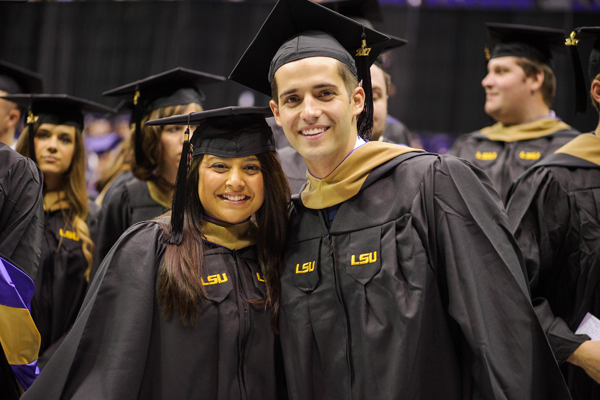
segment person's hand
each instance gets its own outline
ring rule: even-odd
[[[600,341],[586,341],[579,346],[567,360],[567,361],[584,369],[587,374],[598,383],[600,383]]]

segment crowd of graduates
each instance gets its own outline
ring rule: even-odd
[[[386,111],[391,78],[384,69],[385,53],[407,42],[374,29],[366,20],[349,18],[308,0],[279,0],[253,41],[227,78],[181,67],[138,80],[103,93],[122,100],[118,110],[68,95],[44,93],[41,75],[0,60],[0,344],[0,399],[166,399],[600,399],[600,130],[583,134],[561,120],[551,109],[557,87],[552,63],[557,48],[569,47],[577,76],[578,111],[585,112],[588,98],[600,114],[600,27],[578,27],[570,34],[553,28],[490,23],[487,74],[481,83],[486,94],[484,109],[496,124],[459,137],[446,156],[421,150],[419,139]],[[230,79],[273,98],[267,107],[229,107],[205,111],[202,88]],[[95,141],[105,154],[91,185],[85,135],[95,116],[123,114],[127,115],[124,132]],[[577,54],[578,41],[595,41],[590,55]]]

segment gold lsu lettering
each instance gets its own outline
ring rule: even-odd
[[[80,239],[78,235],[74,232],[66,230],[67,231],[63,231],[62,227],[60,230],[59,228],[59,235],[68,239],[74,240],[75,241],[79,241]]]
[[[206,286],[211,285],[220,284],[228,281],[228,279],[225,272],[222,274],[211,275],[207,276],[207,282],[205,282],[203,278],[201,278],[202,284]]]
[[[315,263],[315,261],[311,262],[304,263],[301,267],[300,264],[297,264],[296,269],[296,274],[305,273],[314,271]]]
[[[371,263],[375,263],[377,260],[377,252],[375,251],[376,252],[362,254],[358,256],[358,261],[356,261],[356,256],[352,254],[351,261],[351,265],[359,265]]]
[[[476,158],[480,160],[485,160],[485,161],[497,159],[497,152],[479,152],[479,150],[476,154]]]
[[[263,282],[264,282],[266,281],[262,278],[261,277],[259,273],[258,272],[256,273],[258,281]]]
[[[539,152],[528,152],[522,151],[519,153],[519,157],[522,159],[527,160],[536,160],[540,158],[541,157],[541,153]]]

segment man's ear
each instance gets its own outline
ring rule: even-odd
[[[539,71],[527,78],[530,80],[530,89],[531,91],[535,91],[540,90],[541,86],[542,86],[544,81],[545,75],[543,71]]]
[[[21,114],[18,108],[17,108],[10,110],[8,117],[8,126],[12,128],[13,127],[14,127],[18,124],[21,117]]]
[[[352,115],[357,116],[361,113],[364,108],[366,97],[364,89],[359,86],[354,89],[354,90],[351,97],[351,100],[353,111]]]
[[[591,92],[590,92],[592,97],[596,102],[600,104],[600,81],[596,79],[596,80],[593,81],[591,87]]]
[[[277,125],[282,126],[282,124],[280,118],[279,111],[277,103],[273,100],[270,100],[269,105],[273,113]]]

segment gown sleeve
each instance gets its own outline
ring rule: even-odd
[[[587,335],[575,335],[563,319],[555,315],[543,291],[544,282],[548,282],[549,277],[558,273],[556,260],[560,249],[568,248],[567,237],[571,224],[570,220],[572,215],[569,195],[554,177],[548,168],[536,168],[514,184],[507,208],[511,229],[521,249],[525,262],[535,310],[551,345],[558,362],[563,363],[585,341],[590,339]],[[569,287],[568,293],[577,293],[577,287]],[[566,279],[561,283],[565,284],[570,280]]]
[[[44,222],[42,188],[43,176],[33,161],[21,157],[6,169],[0,167],[3,174],[0,178],[0,256],[10,261],[34,279],[41,255],[40,243],[42,239],[43,226]],[[0,164],[11,161],[13,157],[2,155],[6,159],[0,160]]]
[[[464,367],[472,376],[471,391],[481,394],[472,398],[517,399],[570,399],[568,390],[531,304],[521,256],[516,242],[510,233],[507,217],[500,198],[486,174],[468,162],[449,156],[442,156],[431,171],[432,193],[424,194],[430,230],[429,234],[435,244],[432,248],[442,295],[445,300],[451,324],[454,328]]]
[[[155,284],[157,266],[162,259],[164,246],[161,246],[162,229],[157,223],[145,222],[134,225],[120,238],[102,263],[85,299],[80,313],[71,330],[38,378],[22,399],[133,399],[137,398],[144,372],[151,332],[155,297]]]

